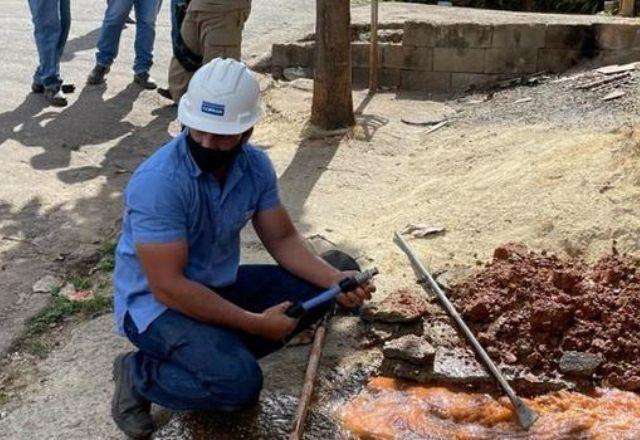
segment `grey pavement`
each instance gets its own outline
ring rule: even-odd
[[[26,0],[4,0],[0,15],[0,76],[3,92],[0,96],[0,150],[3,156],[0,166],[2,181],[0,185],[0,354],[4,353],[24,327],[24,323],[47,303],[49,295],[31,293],[31,286],[44,275],[62,273],[69,262],[91,259],[98,244],[113,227],[120,215],[121,191],[131,172],[142,160],[178,130],[175,120],[175,109],[167,106],[168,102],[152,91],[142,91],[131,83],[135,25],[130,25],[123,31],[118,58],[114,64],[106,86],[85,87],[85,79],[93,65],[95,49],[105,5],[103,0],[73,1],[71,31],[62,67],[64,81],[75,83],[78,88],[65,109],[46,108],[41,97],[30,93],[31,78],[37,59],[30,14]],[[252,14],[246,25],[243,56],[249,63],[267,52],[273,42],[286,40],[313,30],[315,2],[309,0],[254,0]],[[153,76],[164,86],[171,52],[169,2],[165,0],[158,22]]]

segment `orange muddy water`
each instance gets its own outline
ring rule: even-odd
[[[623,440],[640,439],[640,396],[634,393],[611,389],[598,389],[589,395],[563,391],[537,397],[526,401],[541,416],[528,432],[520,428],[508,400],[484,394],[457,392],[441,387],[408,384],[394,379],[381,377],[373,379],[365,390],[343,408],[342,418],[345,429],[357,438],[366,439],[421,439],[474,440],[516,439],[545,440],[575,439],[586,440]]]

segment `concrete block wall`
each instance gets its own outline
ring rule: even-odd
[[[541,72],[562,73],[586,58],[595,59],[597,64],[602,65],[640,61],[640,24],[599,23],[590,25],[525,23],[513,24],[481,24],[459,23],[444,24],[425,22],[409,21],[405,23],[402,43],[381,43],[379,49],[380,71],[380,85],[408,90],[418,90],[432,92],[448,92],[495,82],[511,77]],[[313,67],[313,43],[297,45],[273,45],[272,64],[283,68],[293,66]],[[352,42],[352,55],[354,86],[367,86],[369,59],[369,44],[365,42]]]

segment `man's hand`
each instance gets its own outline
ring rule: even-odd
[[[285,302],[265,310],[265,311],[258,315],[257,325],[253,333],[258,336],[260,336],[273,341],[281,341],[287,337],[295,328],[298,322],[299,321],[286,315],[285,312],[292,303],[290,302]]]
[[[364,301],[371,299],[371,293],[375,292],[376,289],[374,285],[368,282],[352,291],[342,293],[337,296],[337,302],[342,306],[346,308],[354,308],[362,305]],[[345,271],[341,273],[340,278],[335,281],[337,283],[350,276],[352,276],[358,273],[357,271]]]

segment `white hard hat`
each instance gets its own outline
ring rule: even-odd
[[[187,92],[180,99],[178,111],[178,119],[184,125],[204,132],[218,134],[229,135],[242,133],[254,126],[261,119],[262,113],[259,84],[246,65],[233,59],[216,58],[199,68],[195,73],[189,83]]]

